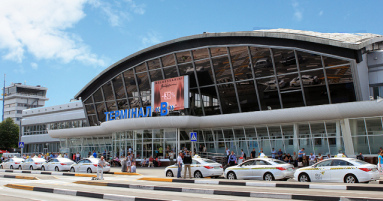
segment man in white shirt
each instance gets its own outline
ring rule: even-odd
[[[174,156],[174,152],[172,150],[169,154],[169,157],[170,165],[173,165]]]
[[[182,154],[182,152],[180,152],[178,157],[177,158],[177,168],[178,166],[177,178],[180,178],[181,176],[182,167],[183,161],[181,156]]]
[[[97,179],[103,180],[103,168],[105,165],[105,161],[103,156],[102,155],[99,161],[98,160],[97,171]],[[100,177],[101,175],[101,179]]]
[[[77,152],[76,157],[76,161],[77,163],[80,159],[80,154],[81,153]]]
[[[316,156],[312,153],[310,153],[309,160],[309,164],[310,166],[314,164],[315,164],[315,162]]]

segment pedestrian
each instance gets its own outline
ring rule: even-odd
[[[177,168],[178,166],[177,178],[180,178],[181,176],[182,167],[183,161],[181,156],[182,154],[182,152],[180,152],[178,157],[177,158]]]
[[[319,162],[323,160],[323,155],[322,157],[321,153],[319,153],[317,159],[316,163],[317,162]]]
[[[103,178],[103,168],[105,165],[105,161],[103,156],[102,155],[99,161],[98,160],[97,173],[97,178],[101,180],[105,180]]]
[[[275,152],[274,148],[272,148],[271,155],[271,156],[274,160],[276,156],[276,150]]]
[[[302,148],[303,149],[299,150],[298,155],[298,167],[302,167],[303,166],[303,162],[304,150],[306,149]]]
[[[80,159],[80,154],[81,153],[77,152],[76,157],[76,161],[77,163]]]
[[[381,152],[380,153],[378,157],[378,168],[379,172],[382,172],[383,168],[382,169],[383,165],[383,151]]]
[[[278,157],[279,160],[283,160],[283,153],[280,148],[278,152],[277,151]]]
[[[231,155],[229,157],[228,162],[228,166],[235,166],[233,165],[237,164],[236,154],[235,156],[234,151],[231,151]]]
[[[143,157],[145,158],[141,160],[141,167],[145,167],[146,163],[146,157]]]
[[[242,148],[241,151],[241,156],[243,159],[244,162],[246,159],[246,154],[243,150]]]
[[[121,172],[126,172],[127,171],[127,167],[126,158],[125,157],[121,157],[120,164],[121,162]]]
[[[265,157],[265,153],[264,155],[263,150],[261,150],[259,154],[261,158],[262,157]]]
[[[315,154],[311,153],[310,152],[309,161],[309,166],[313,165],[314,164],[315,164],[316,157]]]
[[[168,154],[169,156],[170,165],[173,165],[174,156],[174,152],[172,151]]]
[[[256,152],[254,147],[253,150],[251,152],[251,158],[256,158]]]
[[[93,157],[96,158],[97,158],[97,154],[94,149],[93,153]]]
[[[151,155],[149,158],[149,163],[148,167],[154,167],[153,160],[154,162],[154,159]]]
[[[128,153],[128,155],[126,159],[127,165],[127,172],[130,173],[131,172],[132,158],[130,153]]]
[[[361,153],[355,157],[358,159],[364,161],[364,155],[363,157],[362,153]]]
[[[228,160],[230,155],[230,150],[226,147],[225,153],[226,151],[227,159],[225,160]]]
[[[192,158],[189,151],[186,151],[183,161],[184,167],[184,179],[186,179],[186,173],[188,169],[189,172],[189,177],[191,180],[191,168]]]

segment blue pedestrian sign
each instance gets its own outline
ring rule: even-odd
[[[19,148],[24,148],[24,142],[19,142],[18,145]]]
[[[196,142],[197,140],[197,132],[190,132],[190,138],[191,142]]]

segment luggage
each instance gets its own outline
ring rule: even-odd
[[[127,166],[125,160],[122,160],[121,163],[121,172],[127,172]]]

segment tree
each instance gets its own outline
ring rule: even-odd
[[[16,124],[14,122],[11,118],[8,118],[6,119],[0,123],[0,148],[3,149],[17,148],[18,147],[19,135],[19,126]]]

